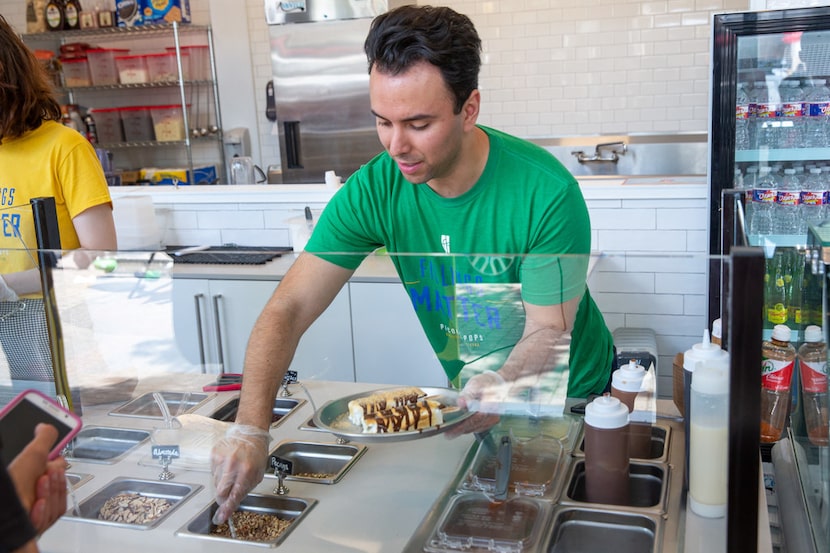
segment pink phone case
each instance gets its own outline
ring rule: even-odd
[[[77,434],[81,429],[83,424],[81,418],[74,413],[64,408],[51,398],[36,390],[32,389],[28,389],[21,392],[10,402],[0,410],[0,421],[4,418],[24,401],[28,401],[27,396],[32,395],[36,396],[33,401],[43,400],[58,410],[64,416],[57,418],[52,414],[38,407],[36,408],[44,413],[44,418],[48,417],[52,419],[53,425],[57,422],[70,428],[66,435],[60,436],[50,452],[49,457],[50,460],[57,458],[63,449]],[[49,420],[39,421],[40,422],[50,422]],[[32,428],[32,436],[34,429]]]

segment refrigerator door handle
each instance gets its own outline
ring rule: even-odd
[[[301,159],[300,136],[300,121],[286,121],[284,124],[284,130],[286,153],[287,157],[286,162],[286,167],[294,169],[302,169]]]

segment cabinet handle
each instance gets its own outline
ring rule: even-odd
[[[216,294],[212,296],[213,300],[215,328],[215,332],[217,340],[217,345],[218,361],[220,365],[220,373],[224,373],[226,364],[225,362],[223,350],[223,341],[221,323],[220,301],[223,297],[222,294]]]
[[[194,295],[195,311],[196,315],[197,327],[198,347],[200,359],[200,365],[201,371],[204,375],[206,372],[206,359],[204,345],[204,338],[203,334],[201,304],[204,298],[204,294],[199,293]]]

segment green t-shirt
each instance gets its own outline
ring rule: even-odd
[[[522,333],[524,321],[521,299],[538,306],[559,304],[582,295],[572,335],[569,353],[568,396],[579,397],[601,392],[608,381],[613,358],[612,337],[585,284],[590,250],[590,219],[577,181],[549,152],[526,141],[483,126],[491,145],[484,173],[471,190],[456,198],[442,198],[426,185],[406,182],[389,154],[381,153],[350,177],[325,208],[305,249],[313,253],[338,252],[342,255],[321,256],[341,266],[356,269],[367,253],[386,246],[429,340],[450,379],[456,381],[464,365],[492,357],[491,368],[498,368]]]

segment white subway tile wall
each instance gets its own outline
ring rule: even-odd
[[[750,0],[522,0],[510,1],[459,0],[444,2],[416,2],[420,4],[446,5],[471,17],[483,41],[484,61],[480,82],[483,100],[480,122],[526,138],[645,133],[706,132],[708,116],[710,23],[713,13],[750,10]],[[268,36],[261,0],[246,0],[256,90],[263,90],[271,75]],[[270,122],[264,119],[264,96],[257,95],[260,138],[264,165],[279,163],[279,147]]]

